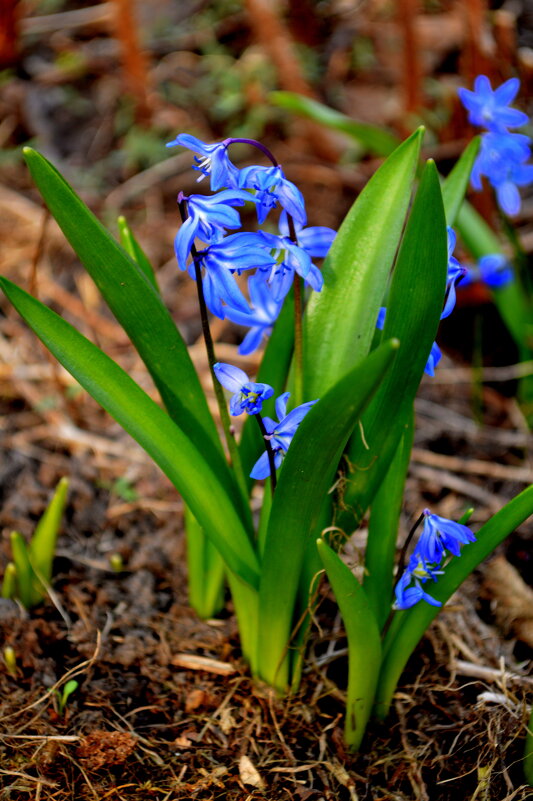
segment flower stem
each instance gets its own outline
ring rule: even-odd
[[[232,430],[231,422],[223,390],[214,372],[214,366],[217,361],[215,356],[214,345],[210,329],[208,314],[203,288],[202,278],[198,255],[195,245],[193,243],[191,250],[194,266],[202,329],[214,389],[231,463],[234,469],[237,481],[244,498],[248,498],[248,490],[239,451]],[[183,222],[188,216],[186,201],[181,199],[178,204]]]
[[[304,361],[303,344],[303,329],[302,325],[303,309],[303,302],[302,281],[299,275],[295,272],[293,281],[294,293],[294,329],[295,333],[294,350],[294,401],[296,406],[303,404],[304,386],[304,372],[303,367]],[[294,221],[290,214],[287,214],[290,238],[298,246],[298,241]]]
[[[273,450],[269,439],[268,438],[268,433],[265,427],[262,417],[258,414],[254,415],[258,423],[262,435],[265,442],[268,457],[270,472],[270,478],[272,493],[272,498],[276,488],[276,470]]]

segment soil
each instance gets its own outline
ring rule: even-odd
[[[346,658],[342,624],[326,582],[322,584],[300,693],[284,700],[252,681],[242,659],[230,599],[221,618],[202,622],[188,607],[181,500],[144,453],[53,361],[4,300],[0,304],[0,573],[9,559],[9,532],[14,529],[29,537],[61,475],[70,478],[69,498],[54,565],[53,593],[30,613],[11,600],[0,599],[0,644],[14,648],[16,669],[0,662],[0,799],[73,799],[298,801],[450,801],[459,798],[493,801],[533,798],[533,790],[525,786],[521,765],[532,685],[533,611],[531,521],[523,525],[466,583],[438,617],[408,663],[386,724],[371,723],[359,755],[347,754],[342,738]],[[171,245],[178,221],[174,200],[177,190],[192,191],[189,157],[153,173],[149,144],[135,152],[121,119],[126,115],[139,138],[155,129],[172,139],[178,131],[205,128],[208,141],[259,115],[264,97],[249,63],[238,59],[254,45],[254,2],[246,20],[238,3],[227,16],[213,3],[214,22],[208,36],[203,3],[182,11],[158,0],[159,13],[169,14],[180,48],[142,18],[151,57],[146,67],[153,93],[121,105],[120,35],[94,24],[38,34],[49,11],[35,4],[20,34],[19,49],[0,88],[4,143],[15,150],[32,136],[109,224],[114,210],[124,211],[155,266],[163,294],[188,343],[208,394],[210,390],[192,283],[175,268]],[[452,519],[472,504],[474,529],[531,481],[527,468],[531,438],[514,397],[517,382],[498,366],[513,364],[517,355],[486,295],[468,291],[438,336],[446,354],[434,379],[424,379],[417,405],[417,431],[402,520],[403,537],[424,506]],[[145,369],[41,204],[17,155],[0,163],[1,273],[31,290],[95,340],[156,398]],[[319,10],[294,2],[284,30],[288,40],[320,49],[314,89],[329,101],[342,85],[345,104],[366,109],[364,97],[375,98],[371,122],[404,128],[400,99],[407,84],[395,76],[386,36],[399,35],[397,19],[380,17],[379,3],[350,20],[375,47],[373,67],[360,50],[356,67],[349,60],[342,3]],[[266,120],[262,131],[306,196],[311,224],[336,225],[377,163],[369,156],[348,169],[323,159],[324,150],[339,143],[301,122],[283,124],[281,144],[277,116]],[[477,52],[471,41],[459,49],[453,4],[440,3],[422,14],[428,38],[440,12],[441,54],[426,45],[420,69],[446,87],[468,69],[460,59]],[[205,85],[212,41],[223,44],[227,67],[240,75],[246,102],[226,116],[209,105],[218,88]],[[444,170],[450,154],[459,153],[467,128],[457,109],[439,130],[434,152]],[[219,357],[253,372],[257,358],[237,356],[238,331],[226,322],[213,325]],[[190,111],[165,95],[170,68],[180,74],[180,97],[198,91],[199,104]],[[483,331],[485,364],[492,369],[490,383],[478,381],[469,365]],[[518,227],[528,258],[532,248],[532,201],[526,199]],[[352,566],[361,563],[365,529],[350,538],[345,555]],[[66,73],[57,57],[68,52],[87,59],[81,74]],[[62,688],[73,678],[79,684],[61,709]],[[87,4],[69,3],[55,11],[77,11]],[[523,20],[516,30],[525,43],[529,31]],[[493,71],[507,74],[502,54]],[[89,170],[82,171],[90,141]],[[311,14],[302,31],[302,13]]]

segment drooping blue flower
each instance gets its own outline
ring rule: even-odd
[[[195,163],[192,168],[201,173],[197,180],[201,181],[205,176],[210,176],[210,186],[213,191],[217,191],[223,187],[236,188],[238,170],[229,160],[227,144],[224,142],[208,144],[189,134],[179,134],[172,142],[167,143],[167,147],[181,146],[191,150],[197,154],[194,158]]]
[[[463,278],[466,273],[466,269],[462,267],[458,260],[452,255],[456,244],[456,235],[452,228],[447,226],[448,242],[448,259],[445,303],[440,319],[442,320],[449,316],[455,307],[456,301],[456,284]]]
[[[415,549],[414,553],[424,566],[439,564],[447,551],[456,556],[460,556],[460,546],[477,540],[472,531],[466,526],[431,513],[428,509],[424,509],[424,525],[423,530]]]
[[[299,425],[309,410],[318,400],[311,401],[300,405],[287,414],[287,404],[291,393],[285,392],[276,399],[275,406],[278,422],[268,417],[262,418],[274,456],[275,468],[279,467],[288,449],[294,435]],[[267,478],[270,474],[268,455],[266,450],[255,464],[250,474],[251,477],[258,480]]]
[[[504,255],[499,253],[489,254],[482,257],[475,266],[468,267],[468,273],[461,283],[461,288],[472,285],[475,281],[480,281],[484,283],[492,289],[498,289],[503,287],[514,280],[514,272],[512,266]]]
[[[431,377],[434,377],[435,373],[435,369],[439,362],[442,356],[442,352],[436,342],[434,342],[424,369],[424,372]],[[385,323],[386,307],[381,307],[379,311],[375,327],[382,331]]]
[[[266,278],[271,288],[274,299],[278,302],[282,301],[292,286],[295,273],[299,274],[315,291],[321,291],[323,284],[323,275],[310,259],[315,258],[322,258],[326,256],[336,234],[334,230],[326,227],[316,226],[305,228],[295,222],[298,244],[292,241],[289,235],[289,228],[286,214],[282,213],[279,223],[280,235],[261,232],[265,244],[272,252],[276,262],[270,273]]]
[[[238,184],[241,189],[254,189],[259,223],[263,223],[271,209],[279,203],[291,216],[298,224],[305,225],[307,219],[303,195],[295,185],[286,179],[280,166],[267,167],[254,165],[240,170]]]
[[[249,304],[235,281],[234,274],[239,274],[243,271],[256,268],[269,269],[273,264],[273,259],[265,249],[262,242],[256,233],[238,232],[210,245],[205,249],[198,252],[197,263],[202,268],[203,288],[206,303],[210,311],[219,318],[224,319],[226,307],[222,304],[245,313],[249,312]],[[194,278],[194,265],[189,271]]]
[[[463,88],[457,89],[461,101],[467,110],[469,120],[472,124],[481,126],[493,131],[501,131],[507,128],[514,128],[524,126],[528,121],[527,115],[518,110],[507,107],[517,95],[521,82],[516,78],[511,78],[496,89],[492,89],[490,81],[486,75],[478,75],[474,83],[474,92]]]
[[[234,393],[230,402],[230,413],[234,416],[238,416],[244,411],[252,415],[258,414],[262,408],[263,401],[271,397],[274,392],[272,387],[264,383],[251,382],[245,372],[235,366],[224,363],[216,363],[213,368],[219,382],[227,389]]]
[[[525,163],[530,157],[530,138],[520,134],[489,132],[482,137],[480,151],[475,161],[471,176],[472,186],[478,191],[482,189],[482,176],[486,177],[496,192],[498,203],[504,212],[511,216],[517,214],[520,209],[521,201],[518,187],[526,185],[533,182],[533,166]]]
[[[252,306],[247,312],[239,311],[229,307],[225,311],[226,318],[239,325],[245,326],[250,328],[238,349],[240,354],[245,355],[252,353],[259,348],[264,337],[269,335],[281,309],[283,303],[275,300],[261,270],[248,278],[248,289]]]
[[[424,600],[431,605],[437,607],[442,606],[442,603],[434,598],[422,589],[420,579],[407,568],[395,586],[395,601],[393,605],[393,609],[398,610],[406,610],[416,605],[419,601]],[[413,581],[415,586],[410,586]]]
[[[234,206],[241,206],[252,199],[248,192],[237,189],[228,189],[211,196],[193,195],[187,198],[180,194],[178,201],[187,200],[188,217],[181,226],[175,238],[175,253],[180,269],[185,270],[190,251],[196,237],[207,243],[218,242],[222,237],[227,229],[237,229],[241,227],[240,217]]]

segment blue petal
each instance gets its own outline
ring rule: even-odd
[[[287,411],[287,404],[290,397],[290,392],[285,392],[279,396],[276,400],[275,405],[275,409],[277,417],[280,422],[286,417]]]
[[[268,453],[265,451],[259,458],[256,462],[250,474],[251,478],[258,480],[267,479],[270,475],[270,468],[269,464]]]
[[[225,363],[216,363],[213,368],[218,380],[225,388],[234,393],[240,392],[244,384],[248,383],[249,379],[245,372],[238,367]]]

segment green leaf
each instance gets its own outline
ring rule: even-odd
[[[138,266],[157,292],[159,292],[157,281],[152,265],[137,241],[124,216],[119,216],[117,221],[119,232],[120,242],[125,251]]]
[[[295,93],[283,91],[270,92],[269,98],[273,104],[310,119],[329,128],[345,134],[363,146],[368,151],[378,156],[388,156],[401,143],[398,138],[383,128],[371,124],[359,122],[310,98]]]
[[[324,284],[321,293],[313,293],[304,316],[304,354],[305,398],[314,398],[322,395],[369,352],[379,309],[382,303],[390,271],[400,238],[409,201],[423,133],[421,128],[398,148],[379,169],[366,186],[345,219],[333,243],[323,268]]]
[[[51,212],[68,240],[103,295],[109,307],[132,341],[151,374],[170,415],[193,441],[218,472],[220,479],[235,499],[240,495],[224,457],[223,450],[200,383],[186,346],[169,313],[158,294],[144,272],[116,241],[86,206],[54,167],[40,154],[30,148],[24,148],[25,159],[32,175]]]
[[[52,353],[76,379],[146,451],[165,473],[181,494],[200,524],[219,550],[229,568],[245,581],[256,586],[258,582],[258,560],[235,507],[213,468],[204,458],[199,448],[141,388],[112,360],[55,313],[6,279],[0,277],[0,287],[17,310]]]
[[[69,484],[68,478],[62,477],[59,482],[52,498],[36,527],[28,548],[31,563],[34,571],[49,585],[52,577],[52,567],[61,520],[66,503]],[[43,598],[42,585],[40,585],[32,601],[32,605],[37,603]]]
[[[13,560],[16,570],[16,582],[18,598],[26,609],[30,609],[32,599],[34,575],[31,564],[26,543],[24,539],[20,533],[13,531],[10,536],[10,541]]]
[[[393,589],[393,577],[399,521],[403,502],[405,482],[409,465],[414,433],[414,421],[412,413],[409,418],[409,423],[399,443],[388,470],[373,500],[368,528],[368,537],[365,555],[365,573],[363,585],[381,631],[389,614]]]
[[[188,579],[187,583],[189,603],[201,619],[208,619],[215,617],[224,606],[224,580],[225,568],[224,563],[220,555],[208,538],[187,505],[185,505],[185,523],[187,546],[187,553]]]
[[[5,569],[2,584],[1,597],[6,599],[17,598],[17,570],[14,562],[8,562]]]
[[[431,596],[445,604],[464,581],[483,560],[493,552],[498,545],[533,513],[533,486],[530,486],[508,503],[479,529],[476,542],[463,546],[461,556],[452,560],[436,583],[431,585]],[[401,674],[410,656],[426,630],[441,609],[421,602],[409,610],[398,614],[400,625],[390,628],[384,643],[385,656],[382,667],[377,695],[376,712],[379,717],[386,717],[392,697]]]
[[[318,551],[337,601],[344,623],[348,644],[348,681],[345,726],[345,742],[353,752],[359,749],[373,705],[381,661],[381,641],[379,628],[366,594],[359,582],[345,563],[323,540],[319,539],[317,543]]]
[[[397,340],[386,343],[364,359],[342,379],[317,403],[311,408],[297,430],[283,463],[272,505],[264,552],[259,594],[259,620],[258,669],[262,678],[276,688],[284,690],[288,682],[288,660],[285,653],[290,637],[293,611],[303,559],[309,540],[314,534],[324,499],[332,485],[339,461],[347,440],[358,418],[389,369],[398,348]]]
[[[384,338],[396,337],[402,343],[397,359],[362,417],[362,433],[355,430],[348,453],[349,470],[344,488],[343,506],[349,509],[339,517],[338,524],[350,531],[354,529],[366,511],[390,464],[402,435],[408,426],[414,399],[436,334],[443,305],[447,268],[447,234],[438,176],[433,162],[429,160],[424,171],[402,242],[391,285],[383,334]]]
[[[449,226],[453,226],[460,211],[469,182],[474,162],[478,152],[481,140],[478,135],[469,144],[463,152],[460,158],[442,184],[442,194],[447,223]]]

